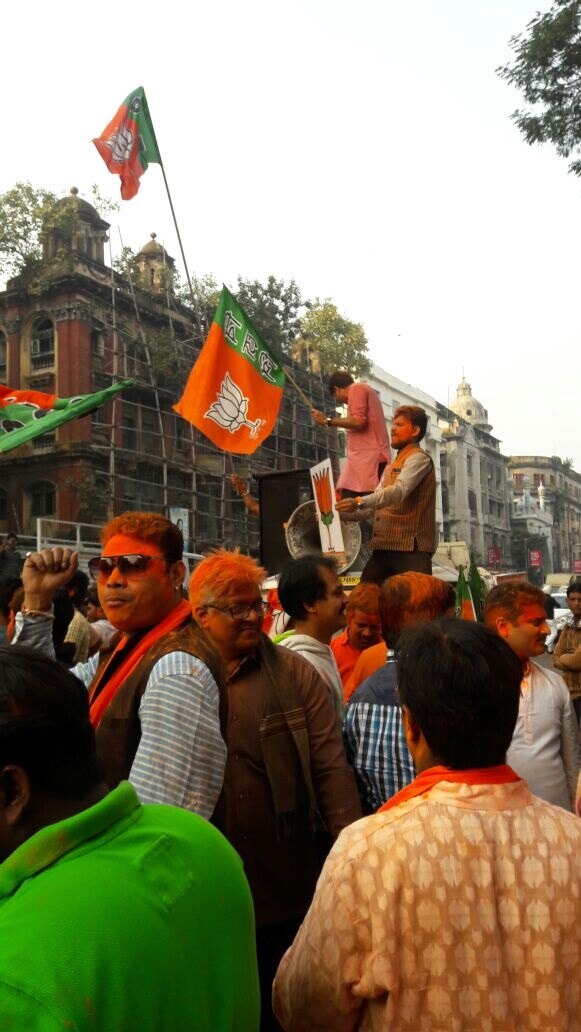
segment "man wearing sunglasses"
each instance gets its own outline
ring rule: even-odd
[[[103,554],[88,563],[104,613],[118,632],[108,651],[103,650],[72,670],[89,688],[91,719],[96,731],[97,744],[109,787],[115,787],[121,780],[130,779],[143,802],[170,803],[210,818],[222,786],[226,748],[220,732],[220,663],[201,631],[192,623],[190,607],[181,594],[186,569],[182,560],[183,540],[180,530],[168,520],[155,514],[129,512],[107,523],[102,535]],[[28,555],[23,568],[24,603],[14,643],[31,645],[52,656],[52,598],[56,591],[70,580],[78,565],[78,554],[69,549],[55,548]]]
[[[227,759],[223,790],[213,820],[241,856],[254,899],[257,928],[257,951],[262,1000],[262,1031],[279,1027],[271,1013],[271,986],[279,959],[291,942],[311,900],[321,864],[322,840],[315,835],[315,829],[324,827],[327,848],[343,827],[360,817],[361,811],[353,773],[346,760],[335,709],[326,684],[307,659],[272,643],[262,632],[263,608],[260,586],[267,573],[249,556],[223,550],[207,556],[194,570],[189,586],[193,615],[213,642],[225,664],[228,682]]]

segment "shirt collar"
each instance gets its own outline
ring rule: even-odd
[[[45,827],[33,835],[9,856],[0,866],[0,899],[10,896],[26,879],[37,874],[54,863],[89,839],[97,837],[114,824],[128,817],[137,818],[141,805],[133,786],[123,781],[118,787],[93,806],[70,818]]]

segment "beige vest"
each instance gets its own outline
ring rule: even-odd
[[[430,458],[430,467],[425,476],[411,493],[399,504],[376,510],[373,522],[371,545],[372,550],[408,551],[416,550],[433,554],[436,549],[436,526],[435,517],[436,481],[433,463]],[[406,462],[417,450],[419,446],[411,444],[402,449],[391,464],[385,470],[381,483],[384,488],[395,484]]]

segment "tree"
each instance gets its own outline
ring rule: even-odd
[[[0,275],[9,278],[35,266],[42,256],[42,237],[44,226],[54,221],[57,196],[42,188],[35,188],[28,182],[17,182],[14,187],[0,196]]]
[[[317,298],[309,305],[307,313],[301,324],[301,334],[297,344],[301,349],[312,348],[318,353],[322,373],[328,373],[340,369],[348,371],[355,375],[362,375],[370,371],[371,365],[368,355],[367,340],[361,324],[352,322],[340,314],[335,304],[329,299],[321,300]]]
[[[253,322],[266,343],[274,350],[275,354],[290,356],[293,344],[301,329],[300,311],[303,306],[300,289],[295,281],[291,280],[287,283],[283,280],[278,280],[271,274],[266,284],[238,277],[237,299]]]
[[[552,9],[543,15],[539,13],[529,22],[525,33],[512,37],[509,44],[515,55],[513,63],[496,69],[500,76],[521,91],[529,109],[515,111],[512,117],[528,144],[553,142],[559,155],[566,158],[575,156],[569,167],[570,172],[581,177],[581,0],[555,0]]]

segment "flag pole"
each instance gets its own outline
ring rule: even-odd
[[[160,153],[160,165],[176,233],[187,280],[194,313],[196,328],[202,341],[204,341],[204,334],[200,318],[187,263],[173,203],[165,170]]]
[[[306,405],[309,410],[312,410],[313,406],[312,402],[302,390],[297,383],[287,366],[283,366],[284,371],[285,375],[289,380],[299,395],[304,404]]]

